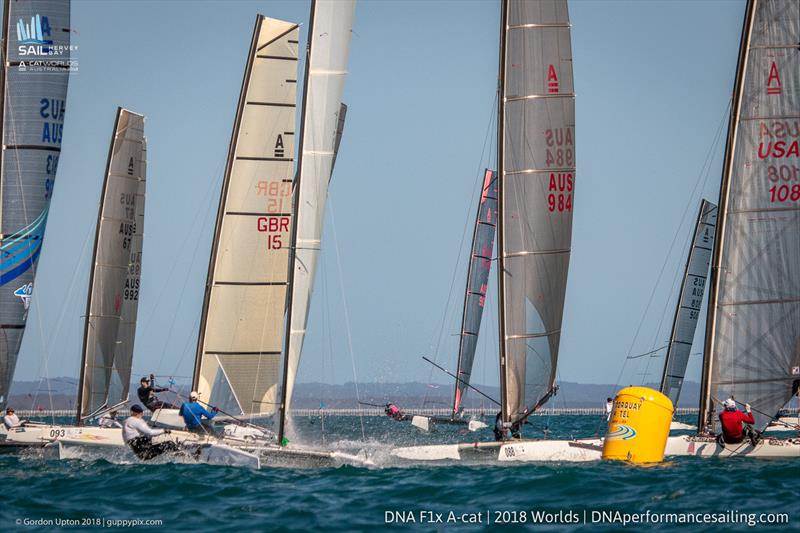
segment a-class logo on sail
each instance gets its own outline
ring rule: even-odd
[[[780,77],[778,69],[775,62],[772,62],[767,82],[767,94],[774,95],[780,95],[782,92],[782,86]]]
[[[20,44],[37,44],[41,45],[48,44],[53,44],[52,39],[44,39],[51,36],[51,30],[47,16],[41,16],[37,14],[31,17],[30,24],[25,24],[24,20],[20,18],[17,24],[17,36]]]
[[[548,73],[547,77],[548,85],[548,93],[559,93],[559,82],[556,71],[554,65],[550,64],[548,68]]]
[[[30,304],[30,300],[32,296],[32,283],[27,283],[16,290],[13,294],[21,299],[26,311],[28,309]]]

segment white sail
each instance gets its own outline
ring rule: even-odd
[[[6,401],[24,331],[34,283],[36,265],[42,246],[61,148],[69,73],[70,17],[70,2],[66,0],[44,0],[6,1],[4,7],[2,54],[3,65],[0,69],[0,116],[2,149],[0,158],[0,406]],[[36,66],[37,62],[47,62],[47,67]]]
[[[292,185],[297,77],[298,24],[258,16],[243,81],[222,189],[206,287],[194,376],[194,385],[202,401],[219,407],[229,413],[249,415],[270,415],[276,412],[281,399],[282,351],[285,314]]]
[[[355,0],[316,0],[312,8],[307,79],[304,103],[298,191],[296,225],[296,244],[293,270],[286,377],[285,411],[288,411],[305,336],[309,307],[320,246],[328,186],[335,158],[342,96],[346,75]]]
[[[119,108],[115,122],[98,215],[93,258],[87,304],[78,404],[78,422],[103,407],[115,405],[127,399],[131,373],[139,290],[145,202],[146,146],[143,115]]]

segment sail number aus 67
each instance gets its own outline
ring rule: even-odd
[[[569,172],[550,173],[547,199],[549,212],[561,211],[572,211],[572,193],[574,186],[574,174]]]

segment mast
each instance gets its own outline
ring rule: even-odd
[[[711,381],[714,368],[713,358],[716,329],[717,309],[722,251],[725,244],[725,228],[734,158],[738,126],[752,27],[757,0],[748,0],[742,33],[735,85],[733,95],[719,199],[715,243],[710,275],[711,289],[708,303],[704,352],[704,362],[701,383],[698,432],[702,434],[709,431],[710,418],[713,411],[713,400],[711,396]]]
[[[680,287],[661,380],[660,391],[672,400],[673,405],[677,406],[690,354],[706,284],[710,259],[713,248],[716,220],[714,213],[717,209],[715,205],[703,199],[701,202]],[[690,277],[692,281],[689,286]]]
[[[505,142],[504,128],[505,118],[505,95],[506,75],[505,71],[507,36],[508,0],[501,0],[501,20],[499,58],[497,135],[498,133],[497,150],[497,214],[498,218],[497,233],[497,242],[498,254],[497,261],[498,283],[498,311],[500,376],[501,414],[503,423],[510,423],[511,415],[508,410],[507,393],[506,331],[505,314],[505,290],[504,271],[505,267],[504,194],[505,177],[504,164]]]
[[[284,356],[279,419],[278,443],[282,444],[284,440],[288,401],[287,396],[287,389],[289,377],[289,349],[291,333],[292,317],[293,290],[295,274],[295,262],[299,221],[300,191],[301,174],[303,159],[303,151],[305,136],[305,124],[308,107],[307,103],[310,75],[311,50],[313,43],[314,21],[316,9],[316,0],[312,0],[311,6],[307,41],[301,115],[300,137],[295,181],[293,185],[292,212],[294,216],[291,232],[288,257],[289,265],[287,284],[285,333],[284,340]]]

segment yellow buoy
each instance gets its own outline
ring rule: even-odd
[[[622,460],[634,463],[662,462],[674,409],[670,399],[658,391],[644,387],[628,387],[619,391],[615,397],[610,421],[604,441],[602,458],[609,460]]]

